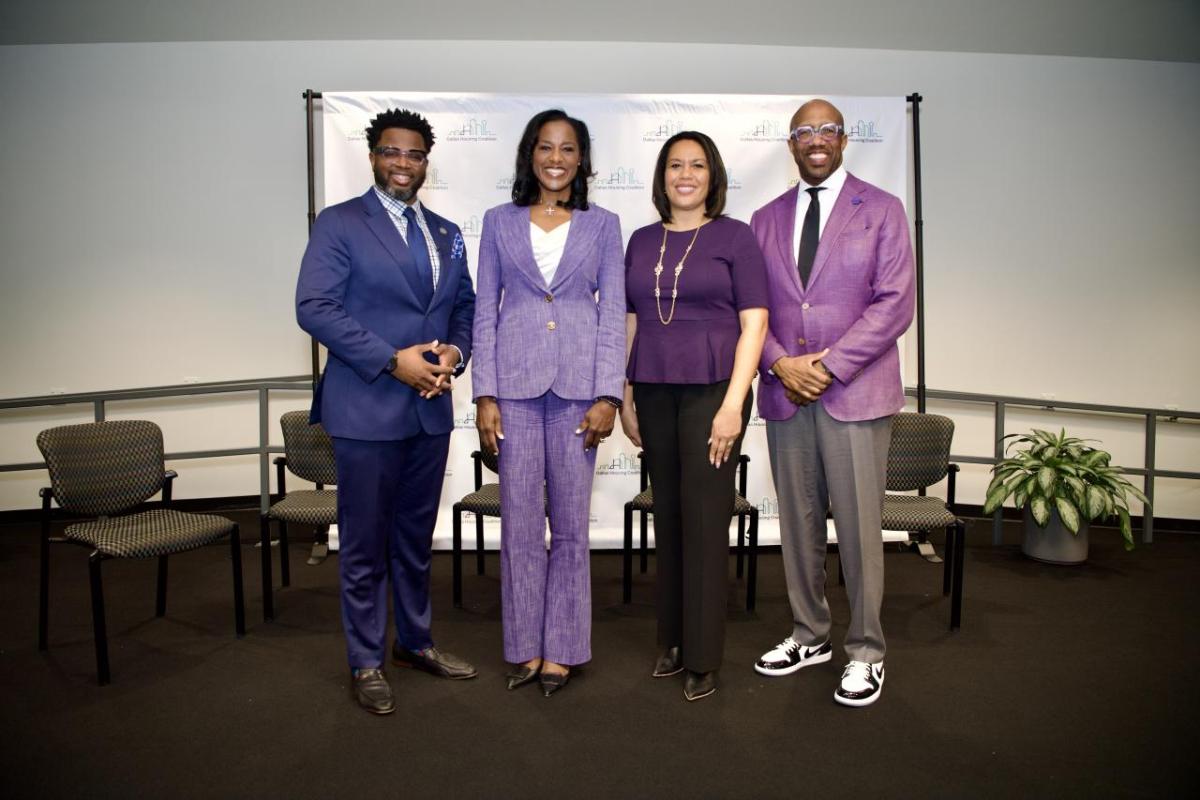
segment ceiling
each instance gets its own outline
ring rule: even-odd
[[[853,0],[841,3],[776,0],[594,0],[588,3],[569,0],[424,0],[83,0],[1,0],[0,5],[0,45],[123,42],[351,40],[461,40],[681,42],[784,46],[999,53],[1200,62],[1200,0]]]

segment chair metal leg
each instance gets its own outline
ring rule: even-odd
[[[242,637],[245,633],[244,592],[242,566],[240,531],[239,526],[235,524],[230,535],[231,556],[232,564],[235,613],[235,631],[238,638]]]
[[[631,502],[627,502],[624,506],[623,568],[622,589],[622,602],[628,605],[631,601],[632,567],[632,550],[633,546],[632,533],[632,517],[633,511]],[[645,518],[643,514],[643,522]]]
[[[289,544],[287,524],[284,520],[279,520],[279,546],[280,558],[281,586],[286,587],[290,586],[290,571]]]
[[[481,576],[485,574],[484,526],[483,516],[477,514],[475,519],[476,531],[476,563],[477,575]]]
[[[758,546],[758,508],[752,508],[750,512],[748,568],[747,579],[747,611],[754,611],[756,604],[757,568]]]
[[[166,607],[167,577],[168,567],[168,556],[160,556],[158,559],[157,582],[156,601],[156,617],[165,617]]]
[[[963,585],[963,573],[965,542],[965,524],[960,520],[955,524],[956,540],[954,556],[954,572],[951,602],[951,630],[958,630],[961,622],[961,612]]]
[[[456,503],[453,507],[452,552],[452,593],[453,607],[462,608],[462,567],[461,563],[462,545],[462,506]]]
[[[943,596],[947,596],[951,592],[952,575],[954,556],[956,535],[955,524],[946,527],[946,534],[944,552],[945,554],[943,566],[943,585],[942,590]]]
[[[40,544],[40,567],[39,600],[38,649],[44,651],[48,646],[48,623],[49,541],[48,536],[43,533]]]
[[[92,606],[95,650],[97,666],[97,678],[100,686],[110,684],[110,675],[101,572],[102,554],[98,550],[93,552],[89,558],[89,571]]]
[[[270,519],[263,514],[260,518],[260,552],[263,610],[264,621],[272,621],[274,617],[272,565],[272,559],[270,541]]]
[[[639,568],[641,574],[646,574],[648,567],[648,513],[643,510],[640,514],[640,543]]]
[[[736,578],[741,579],[744,574],[745,546],[745,517],[739,514],[738,517],[738,534],[736,546]]]

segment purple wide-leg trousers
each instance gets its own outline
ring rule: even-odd
[[[549,392],[535,399],[499,401],[504,439],[500,442],[501,562],[504,656],[510,663],[521,663],[539,657],[562,665],[578,665],[590,660],[591,603],[588,541],[590,501],[596,450],[584,451],[584,435],[575,433],[593,401],[565,400]],[[548,552],[545,537],[547,512],[552,533]]]

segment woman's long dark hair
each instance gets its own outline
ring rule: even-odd
[[[569,116],[561,109],[550,109],[535,115],[526,126],[517,149],[514,180],[512,191],[512,201],[519,206],[528,206],[537,203],[540,193],[540,185],[533,171],[532,156],[542,127],[549,122],[564,121],[572,126],[579,146],[580,162],[576,175],[571,184],[571,191],[569,199],[560,203],[564,208],[586,210],[588,206],[588,182],[593,175],[590,157],[590,135],[585,122]]]

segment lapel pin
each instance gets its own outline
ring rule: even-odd
[[[439,227],[439,233],[444,236],[449,234],[448,233],[447,229],[443,227]]]
[[[861,197],[856,196],[851,199],[852,205],[859,205],[863,202]]]

